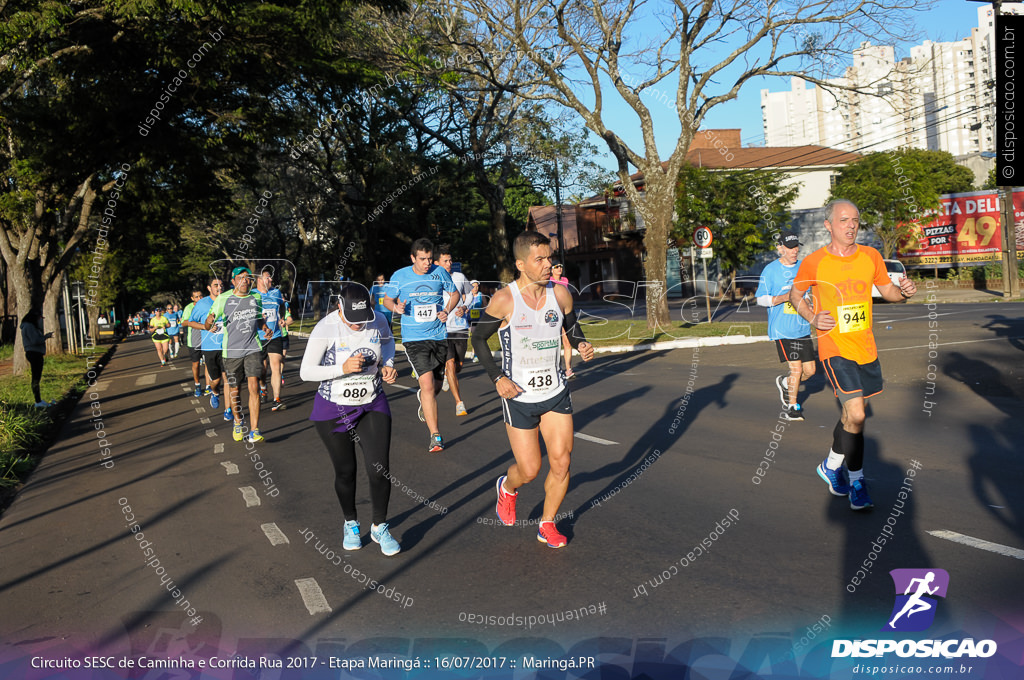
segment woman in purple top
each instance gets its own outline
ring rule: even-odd
[[[359,442],[370,483],[373,518],[370,535],[386,556],[400,552],[400,545],[390,534],[386,521],[391,488],[389,458],[392,417],[381,382],[394,383],[397,375],[394,365],[395,344],[387,320],[374,311],[368,291],[358,283],[347,283],[339,296],[338,313],[325,316],[311,332],[301,363],[300,378],[319,383],[310,418],[329,453],[335,472],[335,490],[345,518],[343,547],[347,550],[361,549],[362,542],[355,504],[356,482],[355,443]]]
[[[564,266],[559,259],[553,257],[551,260],[551,273],[550,280],[564,286],[568,289],[568,279],[564,275]],[[563,355],[565,366],[565,378],[571,379],[576,377],[571,367],[572,348],[566,335],[563,329],[562,336]]]

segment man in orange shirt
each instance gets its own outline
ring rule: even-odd
[[[833,444],[828,456],[817,468],[817,473],[828,485],[832,495],[849,496],[851,508],[859,511],[872,507],[863,472],[865,399],[882,391],[883,383],[876,345],[872,332],[872,283],[876,286],[885,300],[895,303],[916,294],[916,285],[905,276],[897,287],[890,280],[880,254],[874,248],[855,244],[860,225],[858,207],[848,200],[838,199],[827,204],[824,225],[832,237],[830,243],[809,255],[802,261],[790,292],[790,302],[817,332],[819,359],[842,407],[842,415],[833,432]],[[814,309],[802,298],[809,288],[813,288]]]

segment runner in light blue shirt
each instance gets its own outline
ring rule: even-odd
[[[797,236],[793,231],[785,230],[780,233],[776,248],[780,258],[766,266],[762,273],[756,294],[758,305],[768,307],[768,330],[770,339],[774,341],[781,361],[788,364],[790,374],[776,377],[776,383],[783,409],[780,415],[783,420],[803,421],[803,410],[797,399],[800,383],[810,378],[815,372],[815,358],[809,323],[798,314],[789,301],[789,293],[799,267],[799,249],[801,245]]]

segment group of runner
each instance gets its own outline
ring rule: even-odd
[[[567,545],[554,520],[567,491],[574,438],[571,395],[566,380],[572,373],[568,352],[562,368],[563,342],[588,362],[594,354],[578,323],[571,295],[555,268],[548,239],[537,232],[522,232],[512,244],[518,278],[495,293],[483,310],[478,284],[453,271],[451,249],[420,238],[410,248],[410,265],[377,280],[371,290],[353,281],[342,285],[333,310],[318,322],[310,334],[300,367],[300,379],[318,384],[310,417],[334,467],[334,488],[345,519],[343,548],[355,551],[363,546],[355,499],[358,442],[369,479],[373,519],[368,537],[388,556],[400,552],[400,545],[389,532],[391,410],[382,385],[396,382],[394,316],[399,319],[404,350],[417,382],[418,417],[429,430],[428,453],[442,452],[446,446],[438,424],[438,396],[445,388],[452,392],[457,417],[469,413],[459,388],[459,375],[470,344],[499,397],[514,461],[495,482],[496,513],[502,525],[515,526],[518,490],[541,473],[543,436],[549,467],[537,539],[554,549]],[[891,302],[910,298],[917,289],[907,277],[894,286],[876,249],[856,244],[860,214],[852,202],[840,200],[827,205],[825,225],[832,241],[801,261],[797,234],[782,231],[777,244],[779,259],[764,270],[757,295],[759,303],[769,308],[769,333],[790,371],[776,380],[786,420],[803,420],[803,406],[798,402],[799,385],[816,372],[810,328],[815,328],[819,358],[842,408],[829,453],[815,470],[834,495],[848,497],[853,510],[872,507],[863,472],[865,400],[882,390],[881,371],[871,327],[871,283]],[[205,365],[211,406],[219,408],[223,394],[224,418],[233,422],[233,439],[241,441],[246,428],[239,387],[246,383],[251,426],[246,441],[264,441],[259,429],[261,377],[269,370],[275,410],[284,407],[280,399],[281,368],[290,313],[268,270],[261,272],[252,291],[252,273],[246,266],[233,269],[229,292],[216,277],[209,282],[207,296],[197,289],[181,316],[192,361],[196,396],[200,395],[200,365]],[[487,340],[498,334],[500,364],[494,360]],[[470,337],[470,312],[479,309],[479,317]],[[170,328],[166,319],[150,326]]]
[[[830,494],[848,498],[852,510],[864,510],[873,507],[863,470],[865,409],[866,399],[883,391],[883,381],[872,325],[872,285],[876,286],[883,299],[895,303],[909,298],[917,292],[915,282],[904,276],[896,286],[890,279],[881,256],[876,249],[856,243],[860,224],[858,207],[851,201],[840,199],[827,204],[824,225],[830,236],[830,242],[800,261],[798,236],[791,231],[781,231],[776,242],[779,259],[764,268],[756,295],[758,304],[769,308],[769,336],[775,344],[781,362],[788,364],[788,373],[775,378],[783,409],[780,417],[792,421],[803,421],[805,412],[798,401],[799,385],[815,374],[815,355],[809,329],[814,328],[817,342],[817,357],[843,410],[833,430],[833,443],[825,459],[817,466],[816,473],[827,484]]]

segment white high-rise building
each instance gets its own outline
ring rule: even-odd
[[[994,116],[994,18],[991,6],[978,7],[978,25],[968,37],[953,42],[937,43],[928,40],[910,49],[910,55],[896,62],[894,47],[863,44],[852,53],[852,62],[843,77],[829,82],[864,89],[865,93],[811,86],[799,78],[792,78],[790,92],[761,91],[763,126],[766,146],[790,146],[811,144],[864,153],[906,147],[946,151],[956,156],[995,151]],[[1006,4],[1003,12],[1024,14],[1021,4]]]

